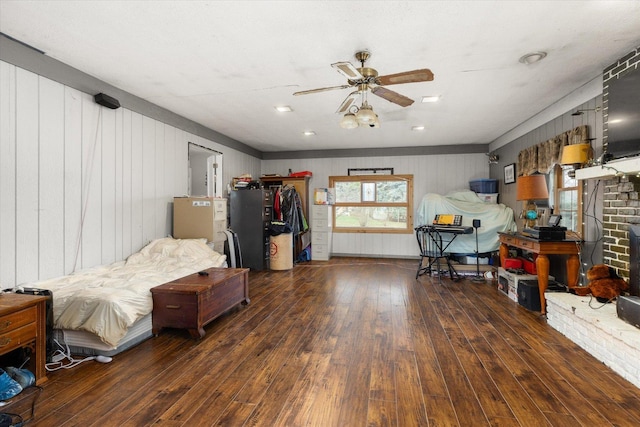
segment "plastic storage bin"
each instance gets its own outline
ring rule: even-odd
[[[497,180],[493,179],[479,179],[477,180],[473,180],[469,181],[470,187],[471,190],[477,193],[489,194],[498,193],[498,184]]]

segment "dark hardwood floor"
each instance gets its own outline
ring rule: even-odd
[[[550,327],[538,315],[515,304],[488,282],[433,280],[427,275],[415,280],[416,260],[336,258],[327,263],[314,262],[296,265],[292,271],[250,272],[250,305],[233,310],[207,326],[205,338],[195,342],[186,331],[169,330],[117,356],[110,365],[89,361],[75,368],[51,373],[37,405],[34,426],[139,426],[157,424],[169,426],[485,426],[637,426],[640,419],[640,391]]]

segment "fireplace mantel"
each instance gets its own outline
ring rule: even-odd
[[[605,178],[614,176],[619,172],[627,174],[635,174],[640,172],[640,156],[632,158],[612,161],[607,164],[584,168],[576,170],[576,179],[580,180]]]

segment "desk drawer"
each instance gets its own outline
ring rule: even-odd
[[[0,354],[4,354],[22,346],[31,341],[33,341],[36,336],[36,322],[31,323],[19,328],[15,328],[10,331],[0,335]]]
[[[535,243],[531,241],[524,240],[520,240],[518,244],[519,247],[525,249],[532,249],[535,247]]]
[[[503,235],[500,239],[502,243],[509,245],[512,245],[518,240],[515,238],[516,237]]]
[[[0,319],[0,334],[4,334],[28,324],[36,321],[37,312],[35,306],[12,313],[8,314],[4,316]]]

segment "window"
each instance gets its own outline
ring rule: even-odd
[[[561,225],[581,235],[582,231],[581,227],[582,221],[582,183],[574,178],[573,167],[563,167],[557,164],[552,171],[552,181],[554,184],[554,202],[555,206],[554,213],[562,216]]]
[[[413,183],[413,175],[365,175],[361,176],[337,176],[329,177],[329,187],[335,188],[335,196],[333,232],[342,232],[409,233],[413,233],[412,217]]]

